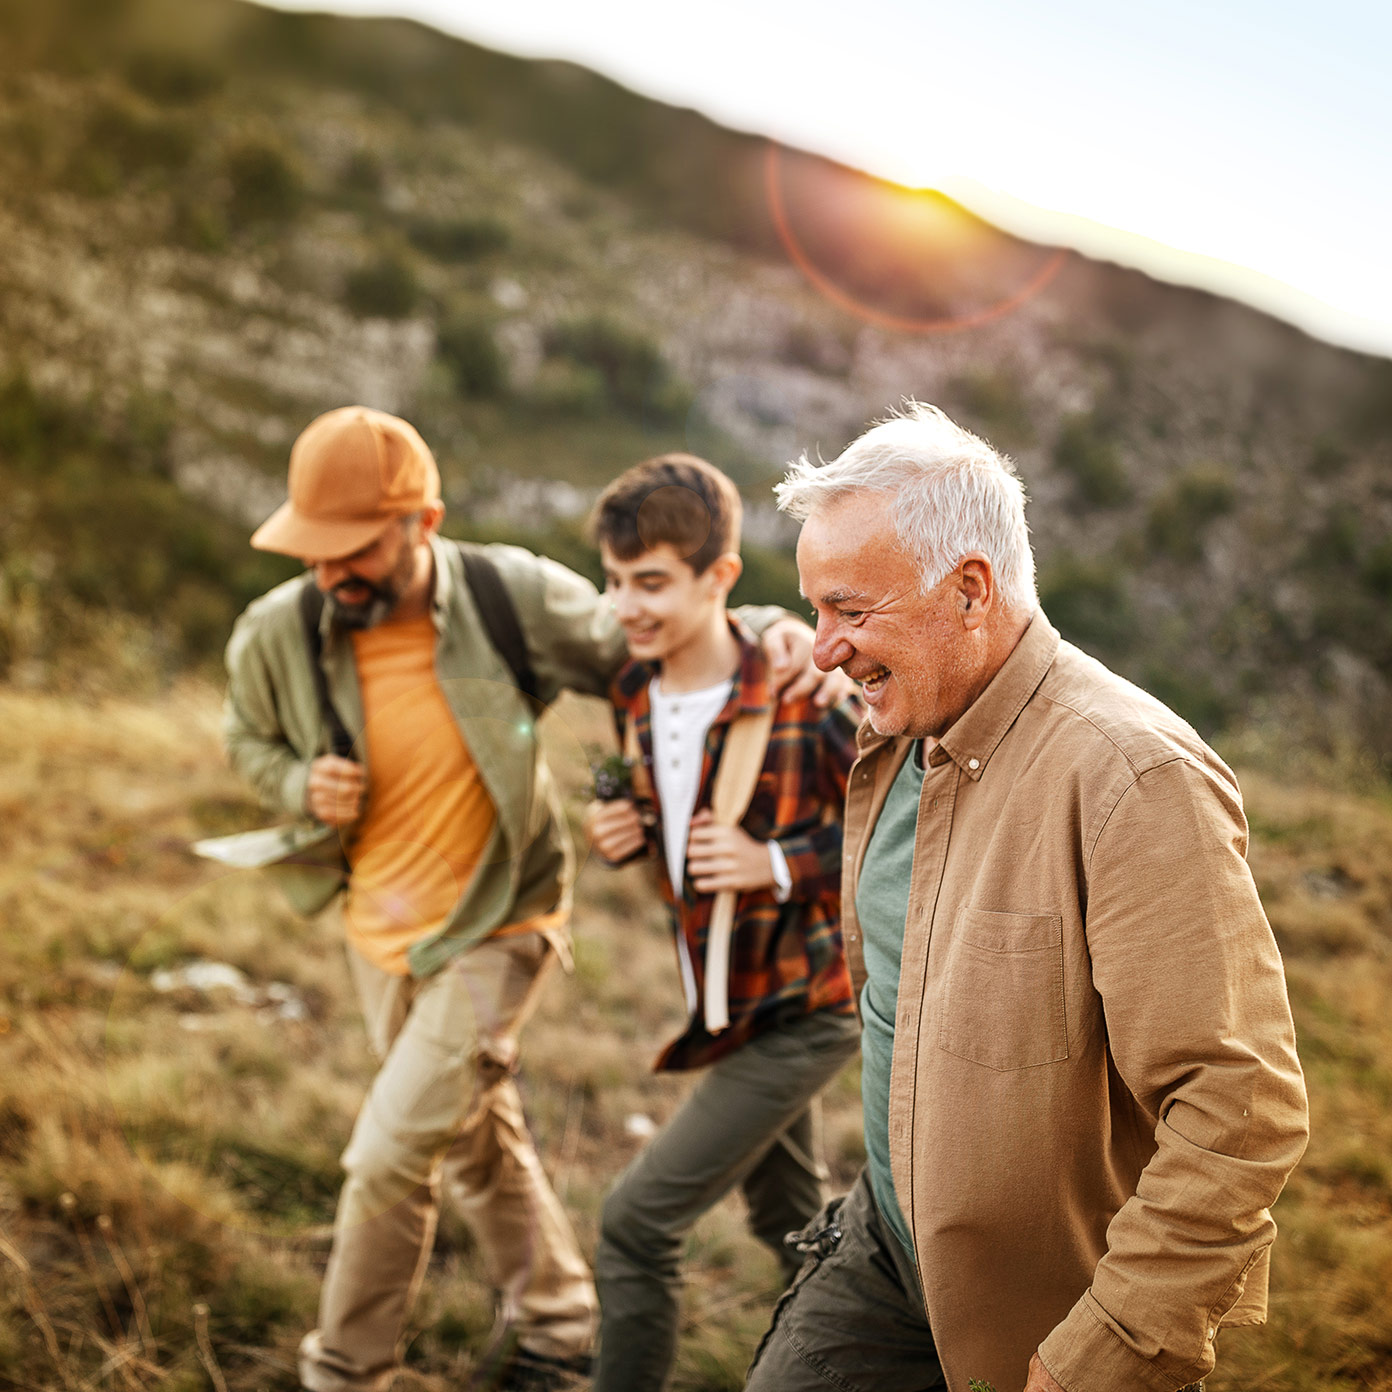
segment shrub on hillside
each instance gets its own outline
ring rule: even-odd
[[[443,262],[460,263],[475,260],[504,249],[511,241],[511,233],[506,224],[493,217],[483,216],[474,218],[450,219],[419,218],[412,221],[407,228],[407,235],[414,246],[426,255]]]
[[[852,359],[852,341],[848,333],[837,333],[806,321],[793,324],[785,336],[782,353],[785,362],[828,376],[844,376],[849,369]]]
[[[1392,601],[1392,538],[1381,542],[1372,548],[1362,565],[1361,577],[1366,588],[1375,596],[1386,601]]]
[[[672,374],[657,345],[641,333],[604,316],[596,315],[564,321],[552,327],[545,337],[544,346],[549,356],[565,358],[581,367],[595,371],[603,381],[609,404],[617,411],[634,418],[660,424],[683,418],[690,407],[690,393]]]
[[[950,386],[953,397],[960,405],[969,425],[988,436],[1016,446],[1031,443],[1035,436],[1029,402],[1017,378],[1003,369],[972,371],[954,379]]]
[[[81,141],[72,154],[68,170],[68,184],[78,192],[91,196],[105,196],[117,191],[125,181],[150,172],[176,173],[190,161],[195,145],[192,129],[181,119],[149,111],[133,98],[109,96],[98,101],[87,116]]]
[[[303,178],[295,161],[278,143],[263,137],[249,137],[233,145],[226,153],[226,171],[230,185],[229,218],[235,226],[244,227],[260,223],[286,223],[294,218],[303,204],[305,192]]]
[[[9,505],[0,515],[0,671],[18,655],[76,662],[100,615],[111,626],[132,615],[158,634],[171,665],[216,654],[236,613],[248,600],[294,569],[247,549],[242,529],[188,499],[168,475],[169,403],[137,393],[120,413],[110,416],[38,391],[21,373],[0,384],[0,493]]]
[[[1211,738],[1227,726],[1234,716],[1233,703],[1219,691],[1208,678],[1173,665],[1156,662],[1148,666],[1142,675],[1140,685],[1187,721],[1206,738]]]
[[[169,236],[175,243],[199,252],[218,252],[226,246],[228,231],[227,217],[218,203],[192,190],[182,190],[175,194],[171,207],[169,226]]]
[[[385,251],[348,274],[345,284],[344,299],[349,309],[361,317],[402,318],[411,315],[419,302],[420,288],[414,268],[406,258],[394,251]]]
[[[745,541],[740,548],[744,568],[730,598],[731,604],[776,604],[796,614],[806,614],[807,602],[801,595],[796,562],[791,554]]]
[[[1096,412],[1070,414],[1064,420],[1054,448],[1053,458],[1056,466],[1071,478],[1078,496],[1088,504],[1099,507],[1119,506],[1131,497],[1131,486],[1127,478],[1120,450],[1112,432]]]
[[[1068,551],[1055,556],[1039,577],[1040,605],[1064,637],[1098,656],[1116,658],[1129,651],[1136,637],[1136,618],[1125,573],[1114,560],[1082,558]]]
[[[532,380],[528,392],[528,406],[546,416],[599,418],[612,408],[605,378],[597,369],[578,364],[568,359],[553,358],[544,362]]]
[[[1231,512],[1236,504],[1236,492],[1230,473],[1219,465],[1199,465],[1182,472],[1151,505],[1146,522],[1146,538],[1153,552],[1178,560],[1194,561],[1202,558],[1204,537],[1209,526],[1214,520]]]
[[[127,64],[126,77],[131,86],[152,101],[170,105],[191,104],[217,91],[223,85],[224,77],[211,63],[193,54],[170,49],[147,49],[134,54]]]
[[[481,316],[460,314],[453,317],[440,327],[438,338],[439,356],[449,366],[457,389],[461,395],[472,397],[496,397],[506,388],[506,364],[495,338],[492,323]]]
[[[374,151],[360,147],[352,153],[341,170],[338,181],[340,188],[352,198],[363,199],[375,199],[381,196],[385,179],[385,170],[381,159]]]

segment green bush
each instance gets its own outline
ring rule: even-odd
[[[847,334],[838,334],[805,321],[793,324],[785,337],[782,354],[784,361],[825,375],[842,376],[849,370],[852,357],[852,347]]]
[[[35,390],[26,377],[19,373],[0,384],[0,493],[10,505],[0,512],[0,593],[31,594],[38,607],[39,630],[21,646],[54,658],[89,635],[97,616],[135,615],[159,634],[163,651],[173,663],[213,656],[221,646],[235,614],[249,600],[294,569],[248,549],[242,529],[188,499],[168,475],[169,404],[161,398],[136,394],[120,414],[111,418]],[[13,657],[0,604],[0,668]]]
[[[950,391],[966,417],[967,424],[985,434],[1017,446],[1032,443],[1035,434],[1028,401],[1017,379],[1005,370],[981,370],[967,373],[953,380]]]
[[[1359,439],[1370,443],[1385,440],[1392,436],[1392,362],[1379,360],[1370,362],[1366,365],[1360,391],[1349,415],[1349,425],[1352,432]]]
[[[407,235],[414,246],[427,255],[444,262],[459,263],[475,260],[504,249],[512,238],[506,224],[495,218],[484,216],[470,219],[438,219],[422,218],[412,221],[407,228]]]
[[[657,424],[681,420],[690,408],[690,392],[673,377],[657,345],[640,332],[599,315],[562,322],[551,329],[543,340],[546,352],[597,372],[603,381],[609,404],[624,415]]]
[[[296,163],[279,144],[262,137],[248,137],[232,146],[226,154],[226,168],[231,190],[228,211],[230,221],[239,228],[261,223],[286,223],[294,218],[303,204],[305,193],[303,179]]]
[[[1088,504],[1099,507],[1119,506],[1130,498],[1132,490],[1127,477],[1119,448],[1111,432],[1096,412],[1074,413],[1064,419],[1053,453],[1054,463],[1072,479],[1077,495]]]
[[[1147,518],[1146,538],[1153,551],[1177,560],[1194,561],[1202,558],[1204,537],[1208,527],[1214,520],[1231,512],[1236,504],[1236,492],[1230,473],[1219,466],[1200,465],[1181,473],[1152,504]]]
[[[87,117],[83,139],[72,155],[67,181],[79,192],[92,196],[104,196],[116,192],[124,181],[149,172],[177,172],[189,163],[195,145],[192,129],[181,119],[146,112],[136,100],[106,97],[98,101]]]
[[[150,100],[169,105],[181,105],[195,102],[215,92],[222,86],[223,76],[212,64],[194,55],[170,49],[148,49],[133,55],[126,67],[127,80],[132,87]]]
[[[551,360],[542,364],[527,393],[529,405],[544,415],[596,418],[604,415],[612,408],[606,382],[598,369],[581,365],[568,360]]]
[[[360,148],[351,155],[340,173],[339,184],[344,191],[355,198],[374,199],[380,196],[384,185],[385,173],[381,159],[371,150]]]
[[[457,315],[440,327],[438,338],[439,354],[449,367],[460,395],[472,397],[497,397],[506,388],[506,364],[495,338],[492,323],[480,316]]]
[[[345,302],[351,311],[361,317],[402,318],[411,315],[420,300],[420,286],[413,266],[399,253],[387,250],[350,273],[345,283]]]
[[[169,237],[178,244],[199,252],[218,252],[226,246],[228,230],[227,219],[223,209],[216,203],[191,191],[182,190],[176,194],[172,204],[169,228]]]
[[[1392,601],[1392,539],[1387,539],[1374,546],[1362,564],[1361,577],[1366,588],[1377,597],[1384,600]]]
[[[1137,622],[1125,574],[1114,561],[1081,558],[1068,551],[1057,555],[1040,576],[1039,589],[1042,608],[1064,637],[1099,656],[1115,658],[1127,653],[1136,639]]]
[[[740,548],[743,565],[742,575],[731,593],[730,604],[777,604],[796,614],[807,616],[809,602],[801,596],[796,561],[788,552],[744,542]]]
[[[1155,663],[1146,668],[1140,684],[1192,725],[1207,739],[1227,727],[1234,714],[1232,703],[1217,690],[1208,679],[1173,666]]]

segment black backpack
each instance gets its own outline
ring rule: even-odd
[[[489,641],[510,670],[519,689],[533,700],[537,698],[537,679],[528,659],[524,638],[515,607],[496,567],[477,546],[456,541],[464,568],[466,579],[480,613]],[[352,758],[352,740],[332,704],[320,661],[322,646],[319,626],[325,597],[309,576],[301,590],[299,605],[312,670],[321,707],[330,730],[333,752],[341,758]]]

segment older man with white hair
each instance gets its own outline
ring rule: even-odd
[[[801,459],[778,488],[780,506],[804,522],[797,554],[802,588],[817,612],[816,662],[859,680],[869,710],[846,810],[843,925],[863,1026],[865,1169],[851,1193],[795,1238],[809,1258],[779,1307],[750,1374],[750,1389],[904,1392],[989,1382],[1002,1392],[1167,1392],[1199,1384],[1214,1365],[1218,1327],[1264,1319],[1273,1203],[1305,1145],[1308,1113],[1280,957],[1245,861],[1247,829],[1235,777],[1189,726],[1162,705],[1062,640],[1038,607],[1021,483],[1008,461],[932,407],[910,405],[823,466]]]

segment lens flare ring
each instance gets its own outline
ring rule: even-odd
[[[894,315],[865,304],[830,279],[812,260],[793,229],[784,198],[779,173],[779,144],[769,141],[765,158],[765,183],[770,213],[780,242],[792,262],[823,296],[843,310],[879,327],[903,333],[923,335],[956,332],[985,325],[1008,315],[1042,291],[1058,273],[1068,256],[1068,248],[1059,248],[1023,288],[1012,295],[966,315],[929,319]]]

